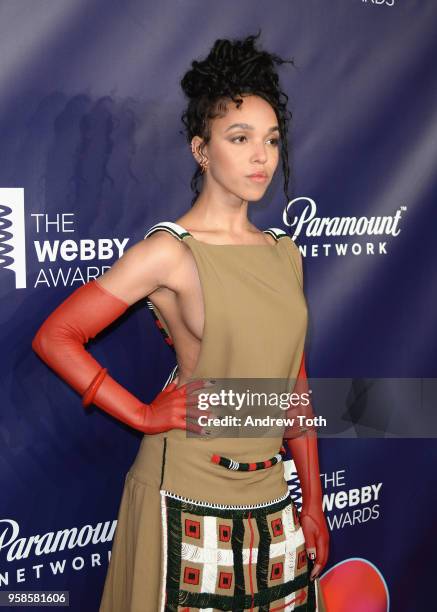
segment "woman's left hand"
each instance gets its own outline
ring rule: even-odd
[[[308,511],[303,509],[299,516],[300,523],[304,534],[306,550],[309,557],[315,560],[314,566],[310,576],[311,580],[319,576],[320,572],[326,564],[329,552],[329,542],[330,538],[326,520],[322,508]]]

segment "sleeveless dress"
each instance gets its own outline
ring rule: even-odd
[[[310,582],[309,577],[314,562],[307,558],[303,531],[284,476],[282,437],[280,433],[266,437],[190,437],[184,430],[174,429],[164,433],[144,436],[134,462],[126,475],[109,565],[99,612],[213,612],[220,610],[261,612],[274,611],[325,612],[319,579]],[[264,231],[275,238],[275,245],[214,245],[199,241],[180,225],[172,222],[159,222],[145,234],[144,239],[159,231],[165,231],[186,244],[195,260],[203,295],[205,320],[198,361],[190,379],[269,379],[296,380],[304,347],[308,314],[303,288],[300,254],[293,240],[282,229],[270,228]],[[170,332],[159,310],[148,299],[148,305],[167,344],[174,346]],[[177,362],[163,388],[177,376]]]

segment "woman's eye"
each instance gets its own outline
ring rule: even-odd
[[[242,139],[247,139],[246,136],[242,135],[234,137],[231,140],[231,142],[242,142],[241,138]],[[278,138],[272,138],[267,142],[271,142],[276,148],[279,145],[280,139]]]
[[[231,139],[232,142],[235,142],[240,139],[245,138],[247,137],[243,135],[239,136],[237,136]]]

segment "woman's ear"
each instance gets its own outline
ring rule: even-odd
[[[196,135],[191,141],[191,149],[196,162],[197,162],[199,165],[202,159],[202,152],[201,148],[203,143],[203,139],[200,137]]]
[[[198,136],[194,136],[191,142],[191,147],[193,155],[196,161],[201,168],[202,175],[205,172],[208,166],[208,159],[204,152],[205,144],[203,139]]]

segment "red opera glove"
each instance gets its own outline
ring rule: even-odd
[[[296,430],[292,428],[290,432],[285,431],[284,435],[295,463],[302,491],[302,509],[300,513],[300,520],[304,534],[307,553],[311,559],[311,554],[315,552],[315,563],[311,574],[311,578],[318,576],[327,562],[329,551],[329,533],[322,507],[323,496],[321,486],[317,442],[317,434],[314,427],[310,426],[300,430],[300,435],[295,437]],[[303,353],[299,372],[296,381],[294,391],[298,393],[308,393],[308,382],[305,367],[305,353]],[[306,408],[300,413],[312,417],[313,411]],[[293,412],[299,413],[294,407]]]
[[[146,434],[160,433],[176,428],[190,430],[197,433],[201,432],[201,427],[186,421],[186,417],[195,417],[199,414],[194,408],[197,403],[197,395],[191,392],[208,384],[202,381],[195,381],[177,388],[175,381],[162,390],[150,404],[145,404],[112,378],[93,356],[83,347],[87,342],[124,313],[130,305],[93,280],[78,288],[48,316],[33,339],[32,347],[42,360],[83,397],[83,406],[92,403],[126,424]]]

